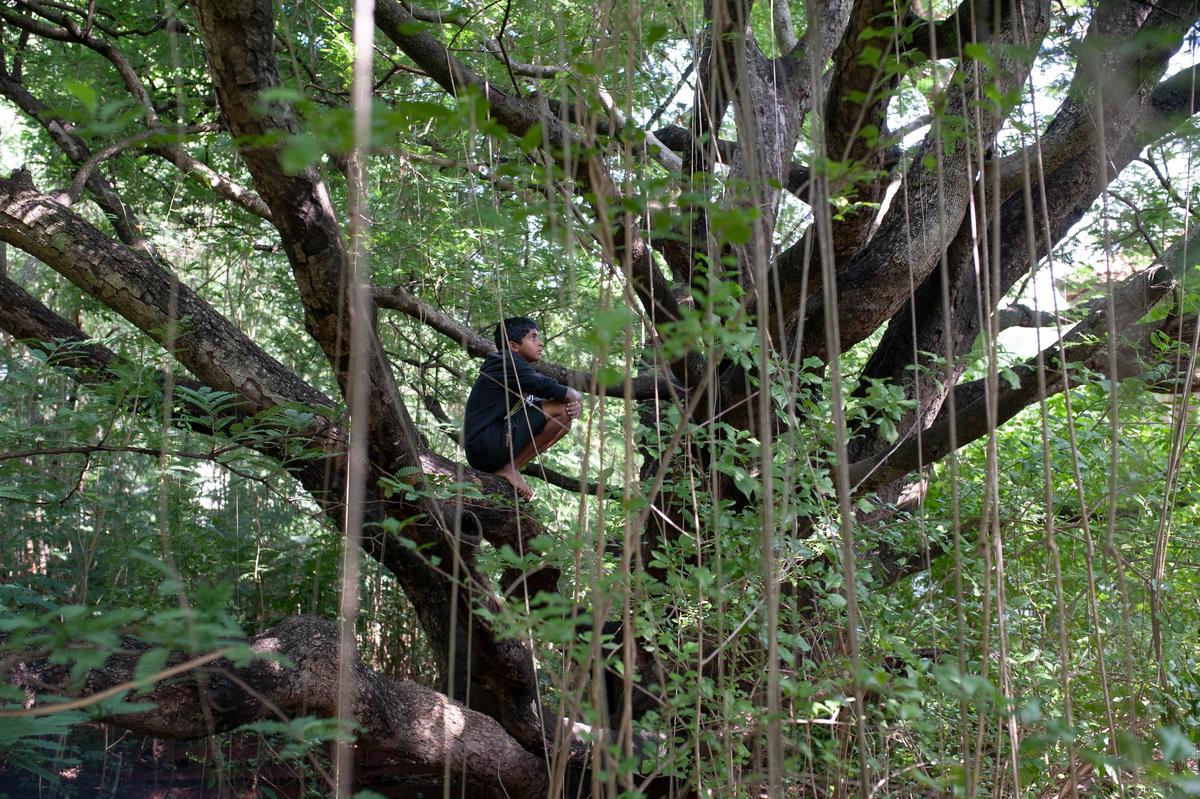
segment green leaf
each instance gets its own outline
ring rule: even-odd
[[[96,116],[99,104],[97,91],[90,85],[71,79],[67,79],[62,84],[65,89],[83,104],[91,116]]]
[[[145,652],[139,659],[133,674],[135,680],[143,684],[143,690],[153,690],[154,684],[150,679],[163,670],[169,657],[169,650],[163,647],[158,647]]]
[[[520,146],[523,151],[528,153],[532,152],[541,146],[543,142],[544,131],[541,124],[533,124],[520,139]]]
[[[1171,725],[1157,728],[1156,734],[1160,743],[1163,759],[1169,763],[1191,760],[1197,752],[1196,748],[1179,727]]]
[[[321,142],[314,136],[310,134],[298,134],[289,138],[280,157],[280,163],[286,174],[295,175],[312,166],[320,160],[324,153]]]
[[[652,23],[646,26],[642,32],[643,40],[648,47],[666,38],[670,30],[665,24],[659,23]]]
[[[986,45],[975,42],[968,42],[963,45],[963,53],[966,58],[991,66],[995,65],[994,58]]]

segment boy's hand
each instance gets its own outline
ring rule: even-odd
[[[568,387],[566,397],[566,409],[570,418],[575,419],[580,417],[582,413],[582,398],[580,393],[576,390]]]

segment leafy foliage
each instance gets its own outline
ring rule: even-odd
[[[965,41],[958,71],[910,46],[930,20],[865,27],[855,65],[878,72],[887,117],[856,129],[842,153],[825,153],[811,117],[793,154],[831,194],[813,201],[719,163],[679,184],[648,160],[650,120],[689,123],[680,89],[699,23],[700,4],[631,4],[630,17],[560,1],[446,7],[455,25],[416,26],[453,51],[472,55],[490,87],[518,83],[510,64],[482,56],[503,45],[511,61],[559,65],[537,93],[588,122],[577,151],[564,152],[541,122],[513,137],[478,89],[451,96],[392,52],[378,54],[369,138],[370,282],[401,287],[477,334],[518,310],[539,320],[555,363],[584,372],[592,382],[585,422],[542,463],[600,486],[588,493],[541,486],[529,509],[544,531],[524,548],[483,546],[477,570],[502,590],[507,574],[557,570],[560,591],[510,595],[471,612],[531,649],[542,705],[586,726],[579,736],[597,749],[592,786],[602,795],[640,795],[653,779],[725,797],[764,793],[782,775],[781,795],[840,795],[852,784],[884,796],[1068,795],[1193,796],[1200,731],[1200,654],[1193,550],[1200,541],[1194,403],[1175,381],[1190,351],[1160,332],[1156,357],[1116,382],[1092,364],[1043,365],[1043,379],[1068,385],[938,463],[921,463],[906,485],[916,496],[860,495],[842,526],[837,427],[858,447],[890,452],[933,425],[959,385],[984,380],[988,397],[1020,387],[1019,360],[986,324],[964,353],[916,352],[898,380],[871,373],[885,325],[836,356],[847,401],[835,408],[831,368],[756,314],[767,297],[746,270],[765,219],[771,258],[802,244],[824,207],[838,224],[917,201],[903,185],[885,200],[869,187],[919,166],[942,181],[948,155],[974,148],[998,170],[1053,133],[1053,109],[1079,92],[1071,76],[1096,10],[1068,1],[1038,50]],[[301,467],[330,457],[302,437],[315,418],[344,421],[345,410],[283,402],[247,415],[237,394],[197,386],[164,349],[148,344],[127,319],[13,250],[4,273],[98,338],[35,350],[5,336],[0,354],[0,676],[32,653],[68,669],[67,696],[133,635],[145,646],[136,677],[151,680],[174,652],[204,653],[296,613],[338,616],[343,538],[295,479]],[[224,136],[162,132],[97,168],[137,202],[147,236],[176,274],[295,375],[329,396],[340,396],[275,227],[150,154],[169,143],[218,173],[247,180],[236,142]],[[1171,172],[1190,169],[1197,131],[1187,121],[1143,150],[1033,271],[1075,308],[1107,295],[1114,280],[1148,265],[1189,228],[1200,189]],[[288,177],[316,170],[335,208],[347,207],[346,160],[355,155],[350,8],[278,3],[280,86],[260,96],[264,114],[285,108],[299,124],[252,143],[276,148]],[[5,25],[0,38],[52,117],[95,151],[139,134],[146,114],[101,54],[51,38],[23,36]],[[476,361],[461,345],[412,315],[380,313],[375,326],[427,451],[462,462],[458,432]],[[25,695],[0,686],[0,750],[8,773],[54,781],[90,758],[92,720],[138,711],[137,695],[45,716],[20,715]],[[367,665],[391,677],[445,687],[418,614],[388,569],[368,561],[360,577],[359,651]],[[146,85],[178,101],[159,114],[183,123],[215,122],[201,41],[179,29],[122,42]],[[707,242],[689,265],[670,321],[635,299],[636,278],[610,238],[632,218],[657,243]],[[333,720],[307,716],[254,723],[235,734],[321,773],[327,745],[348,738]],[[1008,89],[985,80],[976,105],[1007,120],[992,140],[976,142],[972,118],[946,110],[951,91],[1008,60],[1037,56],[1033,79]],[[420,477],[412,465],[377,480],[381,497],[399,502],[491,503],[472,477]],[[15,137],[40,186],[69,185],[77,167],[57,155],[50,132],[27,121]],[[695,359],[706,369],[703,388],[667,378],[679,395],[646,401],[598,389]],[[167,19],[153,3],[100,3],[101,29],[144,30]],[[104,381],[77,382],[60,364],[91,342],[118,355]],[[1183,263],[1178,294],[1146,320],[1195,318],[1197,265]],[[418,517],[391,517],[376,526],[438,571],[455,569],[405,536]],[[608,165],[623,191],[605,199],[568,168],[593,158]],[[748,26],[772,57],[784,52],[771,5],[756,4]],[[717,366],[747,386],[736,407],[717,405]],[[983,232],[978,274],[1019,236]],[[914,147],[898,131],[927,115],[928,144]],[[842,562],[844,528],[852,532],[853,580]],[[704,136],[735,136],[742,122],[731,118]],[[171,10],[170,25],[197,26],[188,9]],[[94,206],[74,207],[99,227],[110,223]],[[660,248],[647,257],[662,273],[672,270]],[[915,302],[891,321],[906,327]],[[1019,284],[1004,299],[1030,301]]]

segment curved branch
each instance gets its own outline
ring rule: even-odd
[[[1097,163],[1095,152],[1100,132],[1096,121],[1102,117],[1106,125],[1105,137],[1112,150],[1115,143],[1132,139],[1142,142],[1141,146],[1162,136],[1179,121],[1179,113],[1195,111],[1196,90],[1194,67],[1185,69],[1156,84],[1192,22],[1200,15],[1188,0],[1174,0],[1153,6],[1134,4],[1136,13],[1114,14],[1112,10],[1121,4],[1108,4],[1098,13],[1079,48],[1083,54],[1067,94],[1046,131],[1036,142],[1000,160],[1000,199],[1007,199],[1023,187],[1030,164],[1036,164],[1044,176],[1053,174],[1075,159]],[[1118,49],[1108,46],[1114,39],[1128,42]],[[1098,114],[1095,105],[1103,99],[1103,114]],[[1114,177],[1124,163],[1113,168]]]
[[[1083,364],[1086,368],[1111,380],[1144,379],[1151,375],[1147,385],[1154,391],[1165,393],[1181,393],[1186,387],[1200,382],[1200,372],[1187,375],[1188,362],[1186,356],[1166,365],[1170,371],[1164,376],[1152,374],[1154,365],[1164,363],[1164,352],[1154,338],[1162,333],[1180,344],[1182,353],[1189,349],[1197,334],[1196,319],[1192,318],[1182,325],[1178,319],[1168,319],[1136,326],[1119,342],[1116,353],[1117,370],[1115,374],[1110,371],[1109,347],[1101,344]],[[891,540],[884,540],[869,555],[876,562],[880,583],[888,585],[927,569],[931,562],[950,551],[944,545],[934,542],[917,551]],[[966,405],[983,394],[982,380],[955,387],[956,403],[960,402],[958,395],[963,394],[961,402]],[[896,510],[910,510],[917,504],[916,499],[923,495],[927,478],[908,486],[910,497],[896,503]]]
[[[506,54],[498,41],[491,38],[483,38],[483,44],[488,53],[505,64],[508,69],[514,74],[537,79],[549,79],[558,76],[565,69],[560,66],[546,66],[512,61]]]
[[[187,153],[181,146],[149,144],[147,150],[174,165],[216,193],[254,215],[273,223],[274,219],[270,207],[252,190],[235,182]]]
[[[112,63],[126,88],[143,109],[143,117],[148,127],[158,127],[159,118],[153,102],[133,66],[120,50],[109,42],[93,35],[90,29],[80,30],[77,23],[68,16],[56,13],[42,5],[19,0],[20,4],[61,27],[55,28],[37,22],[14,12],[2,13],[5,20],[17,27],[46,38],[83,45],[96,52]]]
[[[54,143],[62,150],[73,163],[83,165],[91,156],[90,150],[84,142],[71,131],[71,126],[54,117],[50,110],[23,85],[15,73],[7,73],[0,69],[0,94],[10,100],[45,129]],[[89,177],[86,184],[121,240],[131,247],[157,260],[163,260],[150,240],[143,235],[143,227],[132,207],[126,203],[103,176],[93,172]]]
[[[347,258],[340,222],[332,206],[326,186],[312,167],[286,175],[278,159],[280,145],[262,143],[299,130],[291,111],[277,103],[260,112],[260,93],[280,85],[274,51],[274,20],[271,2],[227,4],[203,1],[196,6],[210,68],[225,124],[239,143],[239,151],[248,167],[257,191],[270,208],[289,259],[304,308],[306,329],[324,352],[343,395],[348,395],[350,384],[350,313]],[[375,334],[355,346],[364,346],[368,398],[369,456],[375,467],[388,474],[418,465],[419,438]]]
[[[1094,311],[1054,345],[1013,369],[1018,381],[1016,387],[1006,386],[999,390],[994,400],[995,418],[990,416],[984,383],[978,382],[955,388],[974,395],[974,400],[957,403],[953,421],[946,409],[920,437],[912,436],[887,452],[850,465],[850,477],[857,493],[866,493],[900,478],[922,465],[928,465],[983,436],[1041,398],[1062,390],[1065,386],[1058,372],[1067,364],[1086,362],[1105,347],[1106,332],[1110,325],[1107,310],[1103,308]],[[1116,316],[1112,323],[1116,330],[1125,330],[1177,285],[1167,267],[1156,267],[1134,275],[1115,288],[1113,300]],[[1049,371],[1045,394],[1040,392],[1037,377],[1041,364]]]
[[[522,474],[534,477],[552,485],[577,493],[592,495],[598,495],[603,492],[619,499],[622,494],[615,489],[593,482],[587,482],[578,477],[565,474],[544,465],[539,460],[530,463],[521,469]]]
[[[1027,230],[1034,219],[1034,241],[1001,248],[995,301],[1033,268],[1090,208],[1103,189],[1143,148],[1180,123],[1195,109],[1197,87],[1190,82],[1190,68],[1155,85],[1171,53],[1160,48],[1158,69],[1134,69],[1133,59],[1144,56],[1146,51],[1121,49],[1103,73],[1090,72],[1091,80],[1105,82],[1105,174],[1097,175],[1101,159],[1094,111],[1080,105],[1078,97],[1067,98],[1051,126],[1060,140],[1077,138],[1085,148],[1055,168],[1041,170],[1039,191],[1015,193],[1000,203],[998,224],[977,217],[963,225],[947,249],[950,319],[942,312],[941,275],[935,271],[892,319],[880,343],[864,368],[864,375],[905,385],[909,397],[922,396],[922,409],[906,417],[899,429],[905,434],[913,423],[930,424],[939,411],[948,389],[939,369],[911,369],[915,353],[935,352],[944,357],[949,336],[952,358],[959,358],[973,347],[980,328],[979,292],[974,264],[976,240],[993,241],[1005,231]],[[1135,36],[1138,18],[1118,21],[1122,27],[1093,30],[1088,35],[1101,41]],[[1189,25],[1166,10],[1143,9],[1152,24],[1165,24],[1176,31]],[[862,455],[888,448],[875,432],[869,432],[857,442]],[[1108,80],[1109,72],[1139,76],[1135,84],[1125,78]],[[1160,45],[1171,37],[1160,35],[1149,38]],[[971,229],[971,222],[986,232],[982,237]],[[928,364],[927,356],[917,355],[918,364]],[[989,196],[988,206],[999,201]],[[1076,83],[1089,83],[1082,77]]]
[[[999,22],[1012,11],[1012,4],[1004,2],[997,3],[992,0],[963,0],[953,13],[945,20],[933,21],[922,18],[910,10],[903,19],[902,27],[912,29],[912,39],[909,48],[923,54],[929,59],[959,57],[965,44],[974,42],[979,43],[990,41]]]
[[[910,280],[919,283],[931,274],[966,216],[979,166],[974,141],[990,141],[1007,116],[993,103],[977,103],[974,98],[984,96],[984,87],[1004,94],[1021,85],[1032,67],[1034,50],[1027,47],[1039,41],[1049,26],[1051,15],[1048,0],[1027,0],[1019,23],[1010,19],[995,45],[994,66],[972,63],[961,65],[947,87],[944,116],[966,118],[971,133],[944,148],[937,124],[927,137],[907,174],[909,207],[894,206],[887,214],[869,245],[844,267],[837,265],[838,321],[842,351],[860,341],[897,313],[908,299]],[[803,354],[826,358],[838,355],[827,351],[824,328],[825,309],[820,292],[809,296],[804,314],[805,328],[798,332],[798,346]],[[779,309],[794,308],[803,292],[802,268],[780,273]],[[790,261],[787,253],[780,255],[780,264]],[[1003,46],[1008,43],[1025,45],[1017,49]]]
[[[512,61],[508,56],[498,40],[490,37],[480,37],[486,51],[504,64],[512,74],[538,79],[547,79],[556,77],[567,68],[563,66],[546,66]],[[455,14],[444,13],[439,9],[432,9],[414,6],[404,1],[403,7],[414,19],[424,22],[464,27],[470,23],[471,18]]]
[[[259,656],[243,667],[216,653],[196,660],[212,660],[183,678],[160,682],[139,700],[155,704],[153,710],[107,716],[108,722],[140,734],[175,739],[199,738],[282,713],[288,716],[313,713],[328,717],[337,716],[338,632],[335,624],[313,616],[295,616],[250,639],[249,648]],[[411,681],[393,681],[357,660],[353,664],[353,705],[350,716],[358,726],[357,747],[389,755],[410,774],[442,775],[446,767],[470,781],[516,797],[544,797],[547,781],[545,760],[526,751],[493,719]],[[124,696],[137,684],[136,668],[148,645],[126,637],[121,652],[109,656],[101,667],[87,671],[82,688],[71,690],[69,664],[52,663],[46,658],[18,659],[11,673],[18,686],[37,692],[53,691],[85,698],[116,689]],[[167,660],[170,667],[185,663],[188,656],[176,652]]]
[[[495,345],[491,340],[416,297],[400,285],[374,288],[376,306],[400,311],[460,344],[467,353],[475,357],[483,357],[496,351]],[[593,391],[594,381],[592,374],[545,362],[531,364],[535,370],[583,392]],[[667,379],[652,374],[635,376],[632,381],[633,399],[651,399],[670,396],[674,389]],[[624,382],[597,388],[610,396],[621,396],[624,392]]]
[[[209,436],[230,436],[236,424],[242,423],[250,435],[232,435],[233,446],[245,446],[277,461],[307,487],[322,506],[337,509],[342,495],[339,470],[327,468],[325,460],[308,457],[293,458],[295,452],[314,445],[323,447],[335,458],[340,455],[345,434],[323,418],[310,427],[298,429],[287,422],[279,429],[269,415],[255,419],[259,410],[244,401],[223,405],[219,417],[205,401],[207,387],[197,381],[132,364],[106,347],[89,340],[84,332],[49,309],[14,282],[0,274],[0,330],[45,355],[48,365],[66,372],[81,384],[97,386],[128,381],[131,373],[140,376],[124,401],[138,413],[156,415],[169,384],[173,411],[170,418],[175,426]],[[214,459],[222,450],[215,449],[203,457]]]
[[[668,173],[677,175],[682,172],[682,160],[677,154],[658,139],[654,132],[647,130],[643,132],[644,140],[641,145],[650,158],[664,168]],[[617,130],[625,130],[627,121],[606,89],[599,87],[598,96],[602,106],[612,119]]]
[[[376,9],[376,24],[395,44],[423,69],[450,95],[456,97],[468,90],[477,91],[487,100],[490,114],[515,137],[523,136],[535,125],[541,125],[543,141],[551,150],[585,152],[589,149],[573,139],[570,148],[564,147],[572,137],[559,118],[549,112],[549,106],[542,98],[513,96],[501,91],[467,67],[430,34],[413,30],[414,17],[396,0],[379,0]],[[629,261],[635,290],[646,312],[656,325],[679,319],[678,304],[665,277],[654,261],[649,247],[630,213],[622,214],[614,225],[610,215],[621,196],[614,183],[608,165],[595,154],[568,163],[576,180],[587,193],[595,215],[600,224],[602,242],[614,262]]]
[[[1014,303],[996,311],[996,319],[995,328],[996,332],[1016,327],[1032,328],[1037,327],[1047,327],[1062,323],[1072,323],[1078,320],[1077,315],[1074,319],[1070,318],[1070,312],[1060,313],[1032,308],[1019,303]]]
[[[254,343],[186,285],[145,256],[110,240],[80,217],[34,188],[28,173],[19,171],[10,178],[0,178],[0,238],[41,260],[95,298],[99,299],[158,343],[172,346],[178,360],[207,386],[239,396],[257,410],[265,410],[281,403],[301,402],[312,407],[332,407],[332,401],[300,379]]]
[[[220,125],[213,123],[200,123],[175,131],[156,126],[107,147],[91,157],[81,166],[67,192],[72,202],[77,201],[85,184],[98,164],[131,147],[146,142],[145,149],[175,166],[221,196],[247,211],[268,221],[273,221],[271,210],[255,192],[239,184],[190,155],[182,146],[171,141],[186,135],[217,132],[222,129]]]
[[[900,81],[899,70],[884,69],[898,61],[890,39],[885,41],[882,52],[878,52],[879,39],[867,38],[867,34],[892,7],[888,0],[859,0],[854,6],[840,46],[834,56],[835,61],[824,114],[825,152],[829,158],[842,162],[846,177],[830,188],[830,192],[842,194],[854,203],[833,221],[831,248],[835,264],[848,262],[870,237],[869,232],[890,180],[885,164],[897,146],[884,146],[882,139],[889,103]],[[819,266],[809,268],[813,274],[821,272]],[[863,135],[868,128],[875,131],[873,136]],[[869,50],[877,52],[872,58]]]

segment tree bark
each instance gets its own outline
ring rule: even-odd
[[[237,665],[223,657],[199,667],[196,671],[160,683],[135,701],[154,703],[151,710],[110,716],[104,720],[138,734],[173,739],[197,738],[234,729],[252,721],[310,714],[331,717],[337,714],[338,630],[335,624],[313,616],[295,616],[250,639],[249,646],[257,656],[247,665]],[[392,681],[357,660],[353,665],[353,706],[349,718],[361,728],[356,737],[356,746],[388,755],[409,774],[441,776],[445,771],[511,796],[534,799],[545,795],[547,776],[545,760],[522,747],[495,720],[416,683]],[[32,693],[52,693],[85,698],[127,683],[132,691],[138,661],[150,647],[127,637],[120,652],[109,656],[101,667],[88,671],[79,687],[70,684],[70,665],[9,652],[16,661],[11,672],[14,684]],[[167,661],[168,668],[190,658],[176,652]],[[35,703],[25,711],[39,714],[50,709]]]

